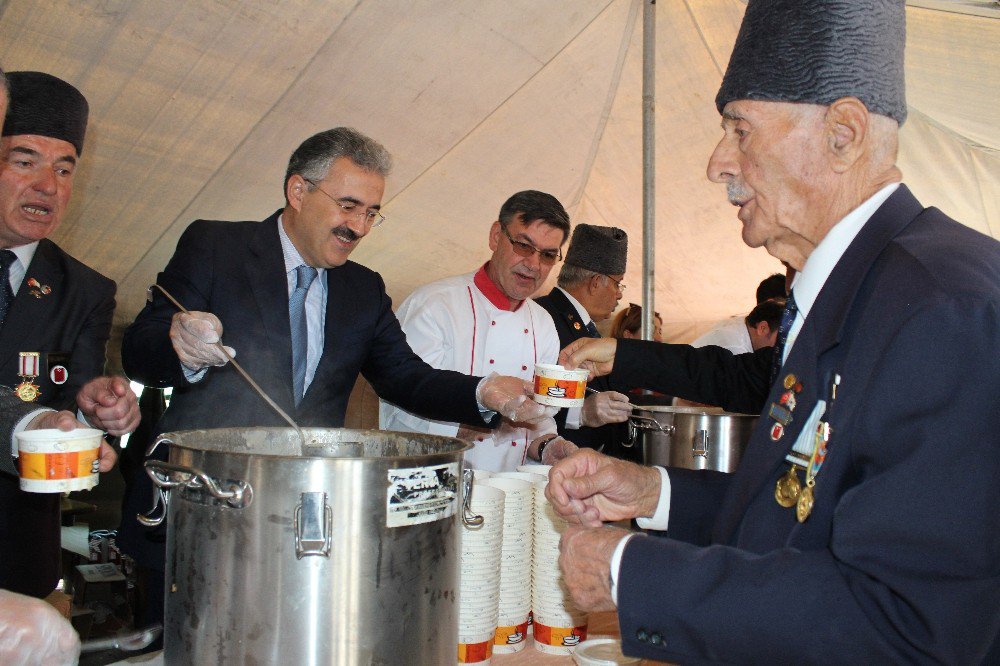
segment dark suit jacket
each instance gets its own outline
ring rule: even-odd
[[[39,244],[0,332],[0,384],[13,387],[19,384],[19,351],[40,351],[39,376],[33,381],[42,390],[37,404],[76,411],[75,398],[80,386],[104,372],[106,343],[109,338],[115,304],[115,283],[76,260],[45,238]],[[16,476],[0,473],[0,581],[0,587],[43,598],[54,589],[60,575],[60,534],[59,495],[21,492]],[[50,365],[63,364],[69,372],[67,381],[63,385],[54,384],[49,377]],[[28,282],[31,278],[50,290],[36,298]]]
[[[622,447],[627,430],[624,424],[609,424],[598,428],[582,427],[578,429],[567,429],[565,425],[567,414],[567,410],[560,410],[556,417],[558,434],[578,445],[600,450],[609,455],[640,461],[641,455],[636,447]],[[580,318],[575,306],[560,289],[554,288],[548,295],[534,299],[551,315],[558,333],[561,349],[580,338],[591,337]],[[598,377],[588,382],[588,386],[600,391],[610,390],[607,377]]]
[[[768,435],[773,422],[765,411],[713,517],[712,546],[706,548],[672,539],[632,538],[623,553],[618,590],[619,618],[627,652],[679,663],[996,663],[1000,618],[1000,482],[1000,408],[1000,244],[949,219],[937,209],[925,209],[901,186],[873,215],[840,260],[819,295],[781,371],[781,378],[793,373],[802,386],[792,420],[780,441]],[[774,483],[788,468],[783,459],[819,398],[829,396],[834,374],[842,381],[825,417],[833,429],[825,461],[816,479],[814,509],[804,524],[774,501]],[[642,343],[621,344],[613,373],[620,381],[655,380],[656,366]],[[671,474],[672,501],[712,503],[719,496],[692,476]],[[777,401],[784,389],[780,379],[770,391],[768,403]],[[703,394],[719,405],[725,389]]]
[[[381,397],[428,418],[471,423],[482,420],[474,395],[479,378],[431,368],[409,349],[379,274],[352,261],[326,272],[327,296],[324,349],[313,380],[298,408],[294,407],[287,286],[276,213],[263,222],[196,221],[183,233],[173,257],[156,280],[189,310],[213,312],[224,324],[223,341],[237,351],[237,360],[258,383],[301,426],[342,427],[348,400],[359,373],[363,374]],[[123,366],[129,377],[154,388],[173,386],[171,403],[154,431],[251,426],[284,426],[288,425],[262,400],[231,365],[210,369],[200,382],[188,383],[167,334],[176,308],[155,288],[153,298],[125,333],[123,341]],[[162,567],[164,531],[140,528],[134,519],[135,513],[149,510],[152,490],[141,468],[126,498],[120,544],[140,562],[154,568]]]

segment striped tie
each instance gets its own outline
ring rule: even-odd
[[[311,284],[317,275],[317,270],[311,266],[301,265],[296,268],[296,285],[289,298],[289,317],[292,346],[293,380],[294,400],[297,408],[304,394],[305,379],[307,366],[308,342],[308,334],[305,307],[306,295]]]
[[[772,385],[777,378],[783,363],[783,357],[788,335],[793,324],[797,313],[797,308],[794,297],[793,292],[790,292],[788,297],[786,303],[779,328],[776,344],[774,348],[774,357],[772,365],[771,382]]]

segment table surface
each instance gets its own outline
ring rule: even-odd
[[[491,666],[544,665],[561,665],[568,666],[575,663],[571,656],[557,656],[545,654],[534,649],[533,645],[528,645],[521,652],[514,654],[494,654],[491,660]],[[603,636],[619,637],[619,631],[617,614],[613,612],[591,613],[588,618],[588,638]],[[137,656],[120,662],[116,662],[116,666],[134,666],[139,663],[148,666],[163,666],[162,653],[157,652],[150,655]],[[640,663],[652,665],[660,662],[644,660]]]
[[[557,656],[545,654],[533,648],[533,644],[529,644],[521,652],[514,654],[494,654],[491,661],[491,666],[544,665],[569,665],[575,663],[571,656]],[[618,638],[620,634],[617,614],[613,612],[601,612],[588,615],[588,638],[605,637],[613,637]],[[643,659],[642,664],[652,664],[661,663]]]

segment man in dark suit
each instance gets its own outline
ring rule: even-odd
[[[623,281],[627,262],[627,234],[619,228],[578,224],[574,230],[555,288],[548,295],[534,299],[552,316],[562,348],[581,338],[600,337],[595,323],[608,319],[615,309],[624,289]],[[559,435],[579,446],[592,448],[616,457],[639,461],[637,447],[624,447],[625,429],[621,424],[628,421],[631,411],[628,396],[609,389],[607,379],[599,377],[588,382],[588,387],[600,392],[588,394],[583,407],[563,410],[556,417]]]
[[[730,479],[647,469],[580,450],[553,468],[547,493],[560,512],[589,526],[571,528],[563,537],[561,559],[573,597],[586,608],[617,608],[626,652],[671,662],[942,663],[996,663],[1000,655],[1000,531],[997,526],[1000,431],[1000,243],[921,205],[902,184],[895,162],[899,124],[906,118],[902,68],[905,14],[902,1],[750,1],[717,101],[725,132],[708,165],[710,179],[726,185],[749,245],[762,247],[797,270],[776,351],[777,376],[740,467]],[[749,378],[758,383],[765,370],[749,363],[755,355],[716,355],[715,367],[690,354],[682,368],[676,350],[629,341],[586,340],[562,352],[568,366],[585,361],[617,383],[635,382],[673,392],[672,384],[699,382],[707,402],[721,402]],[[710,508],[710,538],[702,542],[670,538],[678,527],[686,532],[692,504]],[[668,527],[667,538],[638,537],[595,522],[647,516],[650,527]]]
[[[10,100],[0,141],[0,370],[0,381],[25,401],[60,409],[77,408],[91,425],[119,435],[134,429],[138,413],[134,396],[123,378],[99,378],[96,383],[88,383],[103,372],[114,307],[115,284],[64,252],[47,238],[59,226],[72,192],[74,170],[82,152],[88,112],[83,94],[66,82],[42,72],[9,72]],[[21,492],[15,474],[0,475],[0,587],[40,597],[50,594],[58,582],[60,550],[59,495]],[[114,463],[114,452],[107,448],[108,466]]]
[[[348,398],[360,372],[383,398],[428,418],[487,425],[494,411],[514,421],[534,421],[548,412],[530,399],[531,384],[518,378],[496,376],[484,379],[432,368],[410,350],[378,273],[348,260],[348,256],[368,232],[384,220],[379,208],[392,159],[380,144],[350,128],[335,128],[310,137],[291,155],[284,182],[285,207],[261,222],[196,221],[182,234],[175,253],[157,281],[191,313],[183,314],[157,290],[123,338],[123,366],[129,377],[155,388],[173,386],[172,400],[155,431],[246,426],[285,426],[285,422],[240,376],[216,344],[222,338],[268,395],[301,426],[342,427]],[[140,528],[133,517],[150,506],[151,488],[141,469],[126,498],[118,543],[156,577],[149,592],[155,596],[162,588],[164,530]],[[154,598],[151,619],[163,609]]]

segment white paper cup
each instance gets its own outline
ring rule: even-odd
[[[99,449],[103,432],[96,429],[82,428],[66,432],[58,429],[27,430],[16,434],[20,475],[20,488],[25,491],[40,493],[59,493],[93,488],[98,482]]]
[[[589,372],[583,369],[567,370],[562,365],[544,364],[536,364],[534,378],[534,400],[542,404],[561,407],[581,407],[584,403],[587,380]]]

